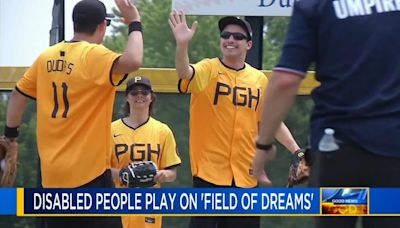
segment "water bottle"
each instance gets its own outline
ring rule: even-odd
[[[0,171],[5,171],[6,169],[6,160],[4,159],[3,158],[0,162]]]
[[[318,149],[322,152],[331,152],[339,149],[339,147],[334,137],[334,129],[328,128],[327,127],[324,131],[324,134],[319,143]]]

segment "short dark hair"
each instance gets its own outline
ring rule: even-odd
[[[74,26],[74,31],[84,33],[91,35],[96,31],[97,26],[103,22],[107,18],[113,18],[114,15],[106,13],[106,9],[105,4],[98,0],[82,0],[75,5],[73,11],[72,17]]]
[[[76,22],[74,22],[73,27],[75,32],[84,33],[89,35],[93,35],[95,32],[97,28],[98,24],[80,24]]]

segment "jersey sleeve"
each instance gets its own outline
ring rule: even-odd
[[[315,59],[317,49],[316,44],[316,39],[318,36],[318,32],[315,19],[313,14],[303,9],[305,8],[300,4],[304,4],[300,1],[295,1],[286,39],[282,50],[282,54],[279,62],[273,71],[280,71],[304,77],[306,74],[309,66]]]
[[[181,159],[178,152],[176,142],[173,134],[170,128],[169,127],[165,125],[165,128],[163,133],[164,139],[164,141],[162,147],[161,157],[158,165],[160,169],[164,169],[181,164]]]
[[[123,82],[127,76],[127,74],[112,74],[112,68],[116,60],[122,55],[112,51],[108,49],[102,45],[96,45],[89,50],[86,56],[86,64],[88,67],[88,75],[95,76],[102,75],[102,77],[93,79],[96,84],[108,84],[113,86],[117,86]]]
[[[203,60],[197,63],[190,66],[193,70],[193,75],[190,80],[182,79],[179,81],[179,85],[178,87],[180,92],[183,93],[198,93],[204,90],[207,86],[210,80],[211,76],[211,72],[212,66],[211,59],[203,59]]]
[[[33,99],[36,99],[37,93],[37,84],[38,70],[40,63],[40,57],[36,59],[36,60],[33,64],[25,73],[22,78],[18,81],[16,85],[16,89],[21,93]]]

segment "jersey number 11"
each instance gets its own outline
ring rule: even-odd
[[[69,103],[67,94],[68,88],[67,84],[64,82],[62,82],[62,94],[64,106],[65,106],[64,111],[62,114],[62,118],[66,118],[69,110]],[[52,118],[56,118],[57,113],[59,108],[59,105],[57,93],[57,86],[55,82],[52,82],[53,88],[54,102],[54,106],[52,114]]]

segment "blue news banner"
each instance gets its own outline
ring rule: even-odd
[[[154,189],[152,188],[140,189],[113,188],[115,189],[24,189],[23,196],[23,203],[18,201],[18,207],[23,206],[23,211],[19,208],[19,215],[41,215],[56,214],[60,215],[75,214],[158,214],[163,215],[167,214],[172,215],[244,215],[249,214],[253,215],[306,214],[312,215],[319,214],[320,190],[316,189],[259,188],[253,189],[221,188],[168,188]]]
[[[324,192],[330,193],[333,189],[305,188],[262,188],[248,189],[226,188],[190,188],[130,189],[45,189],[0,188],[0,215],[36,216],[41,215],[69,215],[88,214],[92,215],[135,214],[187,215],[292,215],[325,216],[321,208],[327,203],[332,208],[338,200],[330,200],[330,204],[324,200],[325,196]],[[379,215],[400,216],[400,188],[366,188],[366,193],[368,212],[364,215],[369,216]],[[343,189],[335,192],[341,193],[340,198],[354,191]]]

